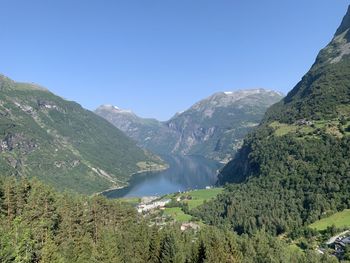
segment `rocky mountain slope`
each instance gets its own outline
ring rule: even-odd
[[[163,163],[159,158],[137,147],[134,142],[102,118],[89,111],[82,108],[79,104],[65,100],[36,85],[30,84],[18,83],[0,74],[0,171],[2,175],[8,175],[36,177],[62,190],[66,189],[86,193],[91,193],[104,190],[113,187],[124,186],[131,174],[143,169],[153,167],[157,167]]]
[[[292,232],[298,236],[297,232],[302,227],[337,211],[350,207],[349,199],[350,177],[350,39],[350,7],[333,39],[319,54],[311,69],[282,101],[269,108],[262,122],[254,132],[245,138],[244,145],[238,152],[233,160],[224,167],[219,176],[219,184],[236,183],[229,186],[228,191],[217,200],[203,208],[198,213],[207,221],[212,223],[225,221],[230,223],[234,229],[240,233],[250,233],[263,228],[276,235],[286,232]]]
[[[130,110],[124,110],[112,105],[103,105],[94,111],[96,114],[106,119],[131,138],[137,142],[139,146],[150,150],[156,153],[162,154],[166,154],[171,153],[177,140],[178,134],[176,131],[169,129],[166,123],[161,122],[155,119],[148,119],[142,118],[138,116]]]
[[[269,108],[262,122],[261,128],[256,131],[256,134],[263,130],[269,130],[276,138],[283,137],[282,135],[298,135],[300,138],[306,141],[323,138],[314,133],[322,133],[340,139],[347,135],[347,126],[350,115],[350,7],[348,12],[332,40],[318,55],[315,62],[309,71],[302,79],[287,95],[283,100]],[[223,172],[221,176],[223,182],[233,180],[237,176],[230,176],[226,173],[228,166]],[[239,172],[240,175],[249,176],[246,172],[251,165],[247,165],[246,167],[242,167],[245,172]],[[249,143],[255,143],[255,139],[244,146],[241,152],[246,151]],[[250,149],[245,155],[249,155]],[[237,162],[233,161],[231,165]],[[240,154],[237,158],[241,158]]]
[[[253,89],[233,92],[223,92],[217,93],[197,103],[183,113],[178,114],[166,123],[169,128],[176,131],[179,136],[172,151],[183,154],[198,154],[213,159],[226,161],[230,159],[242,144],[244,136],[256,126],[260,121],[267,108],[283,98],[279,93],[262,89]]]
[[[98,108],[95,112],[99,115],[105,118],[132,138],[137,141],[139,145],[145,148],[161,154],[177,153],[178,154],[192,154],[205,156],[205,157],[222,161],[228,161],[242,144],[244,136],[254,127],[258,124],[267,108],[281,99],[283,97],[279,93],[262,89],[254,89],[232,92],[223,92],[217,93],[197,103],[187,110],[177,114],[167,122],[160,122],[154,119],[144,119],[137,116],[130,111],[126,111],[110,105],[105,105]]]

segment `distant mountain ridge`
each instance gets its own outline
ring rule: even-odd
[[[0,74],[0,175],[27,176],[36,177],[60,190],[71,190],[83,193],[94,193],[113,187],[125,186],[128,180],[132,174],[144,169],[161,167],[163,163],[159,158],[137,147],[135,143],[108,122],[89,111],[84,109],[77,103],[64,100],[45,89],[35,84],[18,83]]]
[[[161,154],[167,154],[171,152],[175,143],[176,143],[177,133],[168,128],[166,124],[155,119],[151,119],[141,118],[131,111],[127,110],[124,110],[112,105],[103,105],[98,108],[95,111],[96,114],[104,118],[121,130],[129,137],[136,141],[139,146],[150,150],[156,153]]]
[[[252,128],[257,125],[268,107],[277,102],[282,98],[282,94],[274,91],[261,89],[252,89],[227,92],[220,92],[198,102],[187,110],[177,114],[168,121],[162,122],[152,119],[148,119],[140,118],[130,111],[125,111],[111,105],[101,105],[95,112],[100,116],[105,118],[136,141],[140,146],[160,154],[167,154],[171,153],[180,154],[189,154],[200,155],[220,161],[228,161],[233,155],[232,150],[236,151],[241,146],[243,138]]]

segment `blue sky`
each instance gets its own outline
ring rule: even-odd
[[[1,5],[0,72],[16,80],[41,84],[60,96],[75,101],[92,110],[101,104],[110,103],[133,111],[144,117],[155,117],[162,120],[168,119],[176,112],[186,109],[195,102],[216,92],[259,87],[278,90],[287,93],[311,66],[319,50],[329,42],[346,11],[349,0],[295,0],[291,1],[271,0],[88,0],[0,0]]]

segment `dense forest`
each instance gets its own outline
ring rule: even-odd
[[[161,263],[180,262],[284,262],[336,262],[334,258],[322,257],[311,251],[301,252],[290,249],[284,241],[272,237],[263,231],[258,231],[252,235],[245,235],[239,236],[233,232],[224,228],[205,226],[199,231],[180,231],[180,227],[175,223],[162,226],[153,225],[148,219],[138,215],[134,208],[117,200],[109,200],[100,196],[89,197],[56,192],[49,187],[36,180],[20,179],[6,177],[0,179],[0,256],[1,262],[48,262],[86,263],[91,262],[157,262]]]
[[[298,234],[302,228],[319,219],[350,207],[349,195],[350,181],[350,56],[343,52],[349,43],[350,13],[350,8],[339,30],[329,45],[321,51],[311,69],[288,95],[280,102],[270,108],[267,112],[260,126],[246,138],[243,146],[233,160],[223,168],[219,176],[219,184],[232,184],[227,186],[226,192],[192,213],[202,219],[207,223],[215,225],[228,225],[233,230],[241,234],[253,234],[263,229],[273,235],[286,235],[294,236]]]
[[[311,223],[350,207],[350,22],[350,8],[331,43],[321,51],[311,69],[286,97],[268,110],[262,123],[246,137],[242,147],[231,161],[220,172],[218,184],[225,185],[225,191],[214,199],[194,209],[183,208],[199,222],[200,229],[181,231],[180,224],[175,221],[160,224],[154,221],[151,215],[138,214],[135,208],[121,200],[110,200],[98,195],[91,196],[57,191],[40,181],[44,178],[46,169],[41,165],[37,170],[39,179],[32,178],[37,166],[30,168],[30,177],[25,176],[26,163],[28,159],[15,159],[24,152],[33,152],[35,148],[43,149],[34,137],[23,142],[24,131],[34,134],[28,127],[35,127],[41,140],[47,137],[50,152],[43,151],[34,159],[61,157],[63,161],[70,157],[86,156],[85,163],[73,162],[77,167],[68,167],[62,177],[69,174],[77,169],[82,165],[94,171],[89,164],[99,163],[99,159],[94,159],[102,150],[106,161],[104,169],[111,168],[116,157],[103,150],[110,149],[103,133],[100,141],[93,141],[88,132],[66,141],[56,136],[62,147],[56,151],[49,134],[40,125],[58,125],[64,121],[65,107],[57,112],[50,109],[60,107],[61,99],[55,104],[28,99],[28,90],[18,83],[15,90],[17,101],[13,101],[10,95],[3,96],[3,101],[0,105],[0,127],[3,131],[0,152],[0,165],[7,167],[0,178],[0,262],[41,263],[138,262],[161,263],[218,263],[339,262],[337,258],[317,250],[308,244],[320,233],[309,227]],[[75,124],[66,132],[63,127],[50,126],[66,135],[87,125],[77,114]],[[89,185],[93,187],[82,186],[81,192],[92,193],[101,177],[90,177]],[[118,156],[126,158],[130,171],[136,169],[135,159],[120,151]],[[70,187],[58,187],[60,181],[70,184],[74,178],[53,182],[48,179],[43,180],[61,190]],[[136,161],[143,160],[146,153],[134,146]],[[14,84],[0,79],[0,91],[14,92],[5,85]],[[343,254],[339,258],[350,261],[350,246],[347,245]],[[328,238],[340,230],[331,227],[323,231]],[[154,156],[147,154],[146,162],[161,161]],[[114,135],[114,128],[99,118],[97,123],[106,124]],[[16,135],[21,143],[13,143],[13,134],[19,130]],[[68,104],[68,106],[81,111],[80,106]],[[56,163],[56,168],[64,167],[67,163]],[[82,181],[80,176],[74,182],[80,185]],[[13,118],[15,112],[21,117]],[[28,122],[28,117],[37,121]],[[78,154],[73,145],[83,154]],[[84,116],[92,116],[86,111]],[[51,175],[51,180],[58,179]]]
[[[302,139],[293,135],[285,135],[281,137],[272,136],[273,130],[266,128],[265,133],[254,133],[249,138],[249,146],[255,150],[249,157],[247,163],[243,161],[232,163],[233,167],[228,167],[224,169],[234,169],[241,172],[246,167],[250,174],[256,174],[260,176],[252,176],[246,183],[228,185],[225,193],[212,203],[208,203],[197,211],[196,215],[205,219],[208,223],[217,224],[228,222],[232,225],[233,229],[239,233],[253,233],[263,228],[275,236],[286,232],[297,231],[299,228],[330,214],[350,207],[349,193],[350,177],[350,135],[339,139],[325,133],[321,133],[322,139],[310,136],[306,139]],[[243,147],[242,153],[249,151]]]

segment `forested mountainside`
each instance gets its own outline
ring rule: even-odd
[[[350,207],[349,195],[350,183],[350,33],[350,8],[333,39],[319,54],[314,64],[310,70],[287,96],[279,103],[268,109],[263,121],[257,129],[245,138],[244,144],[234,159],[223,168],[219,176],[219,184],[236,183],[228,186],[228,191],[216,200],[203,206],[196,214],[208,222],[214,224],[220,224],[229,223],[233,229],[240,233],[253,233],[259,229],[265,229],[271,233],[277,235],[287,232],[300,231],[300,227],[305,226],[320,218]]]
[[[337,262],[334,257],[321,256],[310,250],[305,253],[291,248],[283,241],[272,237],[262,231],[250,236],[238,236],[231,231],[210,227],[203,226],[200,231],[180,231],[180,225],[176,223],[163,226],[158,226],[151,223],[148,218],[136,214],[136,210],[132,207],[117,200],[108,200],[99,196],[90,197],[77,195],[58,193],[36,180],[16,179],[12,177],[0,177],[0,259],[2,263],[18,262],[29,263],[37,262],[42,263],[141,263],[147,262],[152,263],[198,263],[202,262],[213,263],[221,263],[290,262],[308,263],[329,262]]]
[[[98,192],[113,187],[124,186],[133,173],[146,168],[155,168],[162,165],[162,161],[157,157],[137,147],[134,142],[113,126],[102,118],[89,111],[82,108],[79,104],[65,100],[38,86],[33,84],[18,83],[4,76],[0,76],[0,175],[7,175],[36,177],[60,190],[71,190],[83,193],[89,193]]]
[[[244,136],[255,127],[259,123],[268,107],[282,99],[281,94],[276,92],[262,89],[252,89],[233,92],[223,92],[217,93],[197,103],[187,110],[177,114],[167,122],[162,122],[152,119],[144,119],[137,116],[130,111],[123,110],[110,105],[104,105],[98,108],[95,112],[99,115],[105,118],[132,138],[137,141],[140,146],[160,154],[171,154],[169,153],[199,155],[220,161],[229,161],[242,144]]]

